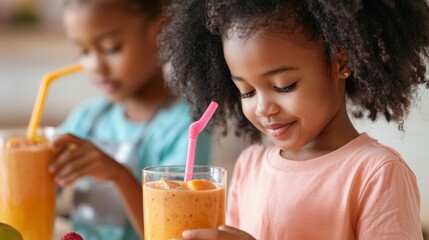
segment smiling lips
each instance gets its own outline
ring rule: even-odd
[[[294,122],[290,122],[292,123],[284,124],[272,124],[264,125],[267,131],[267,133],[273,137],[277,138],[281,136],[284,133],[291,127]]]
[[[111,94],[112,93],[116,91],[119,88],[119,84],[113,81],[104,81],[100,83],[101,88],[106,92]]]

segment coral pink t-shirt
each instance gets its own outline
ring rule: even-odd
[[[252,145],[242,153],[237,161],[230,187],[228,202],[227,224],[248,232],[258,240],[310,240],[314,239],[329,240],[352,240],[356,239],[381,240],[418,240],[423,239],[421,229],[419,210],[420,206],[420,198],[415,175],[397,152],[379,143],[365,134],[361,135],[334,152],[314,159],[303,161],[286,160],[280,156],[280,149],[274,146]]]

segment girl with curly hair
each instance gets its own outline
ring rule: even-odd
[[[184,239],[390,239],[422,239],[419,212],[419,192],[415,175],[396,151],[378,142],[365,133],[358,133],[348,115],[375,120],[382,115],[387,121],[395,121],[401,129],[420,84],[429,87],[425,63],[428,56],[429,32],[429,8],[425,0],[354,0],[350,1],[324,0],[190,0],[175,2],[171,7],[171,22],[163,31],[161,40],[163,60],[171,63],[172,78],[169,82],[171,88],[190,102],[195,116],[199,116],[211,100],[217,101],[220,107],[212,122],[226,133],[226,119],[235,119],[236,133],[256,143],[244,151],[237,161],[229,191],[227,218],[227,226],[209,230],[188,230],[183,233]],[[264,136],[268,136],[270,143],[260,143]]]

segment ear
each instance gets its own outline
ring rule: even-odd
[[[349,54],[347,50],[342,48],[331,58],[332,64],[332,74],[338,76],[339,79],[347,79],[351,74],[351,70],[349,66]]]
[[[164,25],[167,21],[167,17],[164,14],[160,14],[150,19],[148,33],[151,38],[156,40],[162,29]]]
[[[155,50],[155,48],[157,53],[159,49],[158,38],[163,26],[164,26],[166,19],[163,14],[158,14],[158,15],[146,20],[147,21],[146,30],[146,36],[149,42],[150,46],[150,48]]]

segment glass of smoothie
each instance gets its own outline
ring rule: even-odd
[[[56,186],[53,176],[48,171],[48,166],[54,157],[54,152],[50,145],[50,141],[55,136],[56,132],[55,128],[38,129],[38,135],[41,137],[37,143],[30,140],[26,137],[26,129],[16,130],[0,131],[0,221],[9,224],[18,230],[23,236],[24,240],[52,240],[55,215],[55,208]]]
[[[187,182],[183,182],[185,173],[185,165],[178,165],[176,166],[170,166],[148,167],[143,170],[143,200],[144,228],[145,240],[166,240],[172,238],[180,238],[183,231],[188,229],[211,228],[215,228],[221,225],[225,224],[225,218],[227,170],[221,167],[199,165],[195,165],[193,171],[193,179]]]

